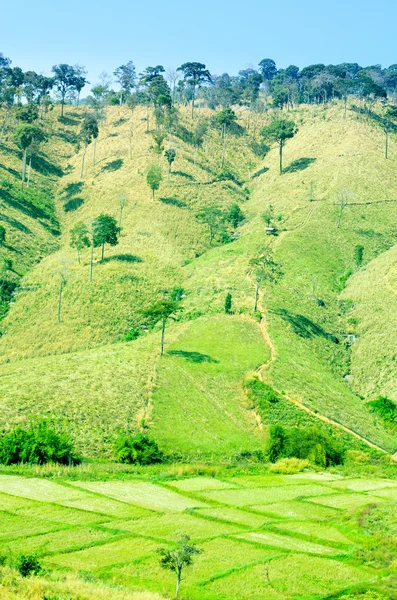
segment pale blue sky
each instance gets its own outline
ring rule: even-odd
[[[46,0],[22,0],[13,3],[0,0],[0,51],[24,69],[50,73],[52,65],[62,62],[84,65],[88,70],[90,82],[95,83],[101,70],[112,73],[117,66],[132,59],[139,72],[149,65],[163,64],[165,68],[179,66],[182,62],[195,61],[204,62],[212,73],[219,74],[226,71],[232,74],[251,65],[255,66],[263,58],[273,58],[280,68],[294,63],[300,67],[313,63],[357,62],[363,65],[381,63],[384,67],[397,62],[397,50],[395,30],[397,19],[397,0],[300,0],[239,0],[200,0],[183,2],[179,0],[113,0],[67,0],[63,2]]]

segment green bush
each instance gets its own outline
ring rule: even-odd
[[[163,462],[164,457],[156,442],[148,436],[139,433],[134,435],[123,434],[118,437],[115,443],[114,448],[115,454],[118,461],[123,463],[145,465]]]
[[[0,463],[6,465],[22,463],[37,464],[44,464],[49,462],[53,462],[66,465],[78,464],[80,460],[74,452],[73,444],[69,437],[66,433],[58,433],[49,427],[46,421],[41,421],[35,425],[31,425],[29,429],[25,429],[18,427],[9,433],[4,435],[0,439]]]
[[[396,404],[388,398],[383,396],[379,396],[378,398],[374,400],[367,403],[367,407],[368,406],[371,413],[374,413],[381,417],[384,421],[388,423],[397,424],[397,404]]]
[[[13,559],[12,566],[18,571],[22,577],[28,577],[33,574],[36,575],[42,570],[41,564],[36,554],[19,554]]]
[[[293,457],[304,460],[308,460],[313,463],[325,467],[332,465],[342,464],[344,460],[344,452],[342,446],[329,435],[325,432],[316,427],[302,428],[298,427],[287,429],[276,423],[270,429],[270,436],[267,449],[267,455],[270,461],[274,463],[281,458],[291,458]]]

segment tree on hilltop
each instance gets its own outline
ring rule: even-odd
[[[66,95],[72,91],[76,91],[79,93],[87,82],[87,81],[84,75],[85,71],[82,67],[76,67],[66,64],[59,64],[52,67],[52,71],[54,75],[53,80],[61,100],[61,116],[64,117],[64,107]]]
[[[128,61],[125,65],[122,65],[115,69],[114,75],[121,88],[120,99],[120,105],[123,104],[123,95],[124,93],[124,98],[128,97],[135,85],[136,77],[136,72],[134,64],[132,61]]]
[[[283,173],[283,149],[287,140],[293,138],[297,132],[298,129],[294,122],[290,120],[280,119],[275,119],[261,130],[261,136],[264,141],[271,141],[279,143],[279,153],[280,175]]]
[[[196,87],[200,87],[201,84],[206,82],[211,83],[212,81],[211,75],[205,64],[197,62],[188,62],[181,65],[177,70],[182,72],[184,77],[184,81],[188,84],[192,86],[192,108],[191,113],[192,119],[194,114],[194,107],[196,91]]]

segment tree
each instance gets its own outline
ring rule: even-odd
[[[222,210],[215,205],[210,205],[206,207],[196,215],[197,220],[206,225],[207,225],[209,233],[209,243],[211,247],[213,242],[216,235],[220,230],[224,221],[225,216]]]
[[[163,131],[152,131],[152,136],[155,143],[154,152],[160,155],[163,149],[162,143],[166,137],[166,133]]]
[[[165,548],[161,548],[157,551],[160,555],[160,564],[162,568],[176,573],[177,580],[175,597],[177,598],[179,593],[180,585],[182,578],[182,573],[184,568],[192,565],[194,560],[194,556],[198,555],[202,552],[195,544],[190,541],[190,537],[187,535],[182,535],[173,549]]]
[[[107,214],[100,214],[93,222],[93,243],[94,247],[102,246],[101,262],[104,258],[104,247],[106,243],[112,246],[116,246],[119,242],[118,237],[120,229],[115,218]]]
[[[168,178],[170,178],[171,172],[172,163],[174,162],[176,156],[176,152],[175,149],[171,148],[170,148],[165,151],[165,155],[168,163]]]
[[[237,116],[234,111],[230,108],[224,108],[215,115],[215,118],[218,124],[221,126],[222,130],[223,147],[221,168],[225,167],[224,166],[226,147],[226,132],[227,128],[237,121]]]
[[[132,90],[135,87],[136,73],[135,67],[132,61],[128,61],[125,65],[122,65],[116,69],[113,73],[116,79],[119,84],[121,89],[120,100],[120,104],[123,104],[123,93],[125,98],[130,95]]]
[[[128,204],[128,196],[125,194],[120,194],[119,197],[119,206],[120,210],[119,215],[119,228],[121,232],[122,220],[122,216],[124,207]]]
[[[173,319],[178,312],[182,310],[179,301],[173,300],[163,299],[151,305],[147,310],[143,311],[144,316],[148,317],[151,321],[154,324],[160,321],[162,325],[161,332],[161,338],[160,355],[163,355],[164,351],[164,346],[165,332],[166,324],[168,319]]]
[[[24,186],[26,170],[26,162],[27,150],[34,142],[38,143],[46,138],[45,137],[44,132],[38,127],[34,125],[28,124],[20,124],[16,129],[14,137],[16,143],[23,152],[22,167],[22,189]]]
[[[354,249],[354,260],[355,264],[359,267],[362,265],[364,252],[364,246],[362,245],[356,245]]]
[[[59,94],[61,101],[61,116],[64,117],[64,107],[66,95],[72,91],[81,90],[87,82],[85,78],[81,67],[77,68],[67,64],[60,64],[52,66],[52,71],[54,74],[54,78],[53,78],[55,86]]]
[[[96,140],[99,134],[98,120],[95,114],[91,113],[86,113],[83,121],[81,127],[80,136],[82,140],[84,145],[80,174],[80,178],[84,177],[83,176],[84,168],[84,164],[87,147],[92,141],[93,139]]]
[[[162,174],[160,166],[156,164],[152,164],[149,168],[147,175],[147,183],[149,187],[152,191],[152,198],[154,199],[155,192],[159,189],[162,179]]]
[[[336,194],[336,200],[339,207],[339,210],[337,222],[337,228],[341,227],[340,226],[344,210],[348,205],[352,197],[352,193],[349,189],[343,188],[338,190]]]
[[[283,148],[287,140],[293,138],[296,133],[297,133],[298,129],[294,122],[290,120],[279,119],[275,119],[268,125],[263,128],[261,132],[261,135],[264,141],[271,141],[279,143],[280,171],[280,176],[283,171]]]
[[[257,257],[252,258],[249,262],[249,274],[255,278],[256,285],[255,289],[254,312],[257,310],[258,299],[260,286],[263,281],[276,282],[282,274],[279,264],[274,261],[272,252],[269,247],[265,247],[258,255]]]
[[[225,298],[225,300],[224,309],[226,314],[230,314],[231,313],[232,303],[232,294],[230,293],[228,293]]]
[[[268,82],[274,78],[277,74],[277,70],[276,63],[271,59],[267,58],[260,61],[259,66],[262,77],[266,85],[268,85]]]
[[[262,215],[262,219],[263,219],[267,226],[267,227],[271,227],[271,224],[274,219],[274,209],[272,205],[270,204],[266,210]]]
[[[87,226],[84,222],[77,222],[71,230],[70,233],[71,238],[70,243],[70,247],[77,249],[78,261],[80,264],[80,253],[82,249],[91,245],[89,235],[89,230]]]
[[[231,206],[229,210],[226,214],[226,221],[227,221],[231,224],[234,229],[236,229],[243,220],[244,222],[245,216],[239,205],[235,203]]]
[[[210,72],[206,69],[206,65],[201,63],[195,62],[189,62],[181,65],[177,70],[182,72],[184,77],[185,82],[192,86],[192,108],[191,113],[192,119],[194,114],[194,106],[196,90],[201,84],[207,82],[211,84],[212,80]]]
[[[67,278],[66,269],[63,271],[58,271],[58,273],[60,277],[60,282],[58,298],[58,323],[62,322],[61,321],[61,312],[62,300],[63,288],[66,284],[67,282]]]
[[[6,240],[6,230],[4,226],[0,225],[0,245],[4,245]]]

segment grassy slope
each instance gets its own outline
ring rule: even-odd
[[[49,141],[42,143],[38,153],[33,154],[29,187],[22,191],[21,186],[21,153],[12,140],[15,123],[11,123],[0,147],[0,224],[6,228],[6,245],[0,248],[0,258],[8,258],[12,260],[16,273],[25,274],[32,265],[40,261],[44,256],[58,248],[60,228],[55,210],[54,197],[59,180],[67,168],[67,162],[74,152],[72,141],[79,121],[73,118],[66,124],[60,123],[57,118],[59,112],[55,111],[46,114],[41,124],[50,137]],[[5,118],[5,112],[0,110],[0,119]]]
[[[277,150],[272,150],[261,166],[270,169],[251,181],[251,199],[242,205],[249,221],[240,228],[240,238],[231,244],[209,250],[197,258],[205,249],[205,230],[195,220],[193,210],[215,198],[224,206],[243,199],[241,189],[233,184],[210,183],[220,166],[219,135],[212,131],[208,152],[200,151],[195,166],[192,147],[178,139],[174,177],[162,186],[159,196],[167,200],[152,202],[145,181],[146,164],[159,159],[150,150],[151,138],[144,133],[143,113],[136,111],[132,163],[128,157],[128,121],[119,125],[120,109],[110,109],[98,142],[96,167],[90,166],[89,150],[83,189],[76,188],[80,157],[73,158],[74,171],[65,177],[59,200],[69,202],[71,188],[84,202],[75,212],[59,212],[63,226],[62,251],[46,258],[25,280],[43,284],[38,291],[21,294],[6,321],[8,332],[0,342],[2,354],[12,359],[80,350],[119,340],[128,328],[140,322],[140,311],[162,289],[182,284],[188,293],[184,303],[186,317],[221,313],[226,292],[231,291],[236,312],[248,312],[252,305],[253,286],[246,276],[249,259],[265,241],[260,215],[270,202],[283,217],[281,235],[271,241],[285,274],[278,286],[269,286],[264,295],[270,334],[276,345],[277,357],[266,373],[269,381],[324,414],[338,420],[380,444],[393,448],[393,438],[371,417],[343,379],[350,372],[350,356],[344,344],[350,326],[339,299],[339,278],[352,264],[353,247],[358,243],[365,245],[366,260],[370,260],[395,243],[392,234],[397,204],[347,207],[340,230],[336,229],[335,191],[345,186],[354,191],[354,203],[391,198],[397,183],[393,159],[385,161],[382,154],[383,134],[351,113],[345,122],[339,105],[329,109],[314,108],[298,110],[294,116],[300,127],[299,134],[285,147],[285,165],[296,164],[281,177],[277,173]],[[185,397],[186,381],[197,373],[204,388],[213,375],[214,363],[190,363],[175,355],[161,360],[152,416],[157,435],[162,436],[159,423],[168,415],[162,442],[175,451],[174,440],[178,436],[181,451],[195,427],[193,418],[184,431],[189,406],[203,402],[201,391]],[[127,193],[130,201],[124,212],[120,245],[107,250],[108,261],[95,265],[93,286],[88,284],[88,258],[86,253],[80,267],[68,245],[68,231],[75,220],[85,220],[103,211],[118,215],[118,194]],[[185,332],[187,349],[212,356],[213,338],[224,334],[224,320],[215,321],[210,328],[203,318]],[[244,180],[252,156],[242,137],[233,139],[226,162]],[[63,262],[69,263],[69,279],[64,296],[63,324],[56,326],[57,279],[52,275]],[[258,344],[249,361],[243,347],[236,348],[239,364],[227,373],[228,385],[234,385],[243,372],[256,368],[260,352]],[[249,428],[249,419],[238,432],[229,418],[227,433],[237,438],[231,445],[237,449]],[[210,445],[211,419],[222,429],[217,412],[212,410],[201,446],[205,451]],[[229,321],[232,339],[242,340],[238,318]],[[119,394],[113,390],[111,378],[107,395],[108,404],[119,402]],[[218,386],[224,375],[223,369],[216,380],[217,402],[223,403],[224,393]],[[238,393],[229,401],[233,411],[242,409]],[[313,276],[316,295],[326,302],[323,308],[313,301]],[[314,182],[315,202],[308,203],[310,182]],[[134,357],[140,341],[124,347]],[[61,373],[64,359],[61,355],[52,368]],[[23,389],[30,376],[28,368],[18,386]],[[77,398],[78,388],[69,382],[71,399]],[[173,412],[184,415],[185,419],[172,419]],[[14,366],[6,364],[2,368],[5,375]],[[226,353],[220,357],[228,363],[232,357]],[[164,409],[166,397],[170,403],[168,413]],[[338,338],[339,345],[330,339],[329,333]],[[178,342],[171,349],[185,350]],[[95,395],[88,393],[91,402],[95,403]],[[181,365],[186,372],[179,378]],[[252,335],[257,330],[250,324]]]

